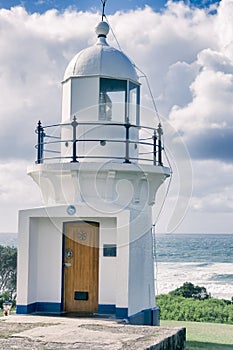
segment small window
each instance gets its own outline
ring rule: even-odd
[[[116,244],[104,244],[103,247],[103,256],[106,257],[116,257],[117,253],[117,249]]]

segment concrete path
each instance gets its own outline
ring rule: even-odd
[[[61,349],[100,350],[128,350],[155,349],[154,345],[159,344],[164,338],[168,338],[177,333],[180,329],[174,328],[155,327],[145,326],[136,326],[120,323],[116,320],[112,319],[80,318],[50,317],[29,315],[12,315],[4,318],[0,318],[0,322],[4,320],[5,325],[8,324],[13,326],[13,324],[28,325],[30,324],[29,329],[13,333],[10,337],[14,341],[18,340],[23,348],[27,348],[25,342],[25,347],[23,347],[22,339],[30,340],[32,348],[34,343],[43,345],[42,349],[53,349],[57,350]],[[40,347],[35,346],[34,349],[40,349]]]

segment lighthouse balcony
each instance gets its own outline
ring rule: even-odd
[[[161,124],[156,128],[145,126],[132,124],[128,122],[121,123],[110,121],[79,122],[74,115],[72,122],[44,126],[39,120],[36,130],[37,138],[37,143],[35,147],[37,151],[36,164],[51,163],[57,162],[63,163],[94,162],[101,162],[136,163],[144,163],[156,166],[163,166],[163,152],[164,148],[163,144],[162,135],[163,134]]]

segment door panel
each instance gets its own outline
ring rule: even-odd
[[[77,223],[67,223],[65,226],[64,263],[64,310],[71,312],[98,312],[98,282],[99,260],[99,226],[97,223],[87,222],[79,222]]]

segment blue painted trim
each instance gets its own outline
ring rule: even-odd
[[[146,309],[139,312],[135,314],[128,317],[129,323],[135,325],[144,325],[159,326],[159,309],[160,308],[156,307],[151,309]]]
[[[160,321],[159,312],[159,308],[157,307],[150,309],[143,310],[135,314],[128,317],[128,308],[118,308],[113,304],[98,304],[98,314],[115,314],[116,318],[122,319],[124,318],[128,318],[130,324],[137,325],[144,325],[159,326]],[[16,305],[16,314],[29,314],[37,312],[58,313],[62,312],[62,304],[53,302],[36,302],[31,304],[25,305]]]
[[[159,307],[155,306],[157,307],[154,307],[152,310],[152,325],[155,326],[160,326],[160,312]]]
[[[128,316],[128,308],[116,308],[116,318],[127,318]]]
[[[116,312],[116,306],[113,304],[99,304],[98,307],[98,313],[101,314],[115,314]]]
[[[16,308],[16,313],[19,314],[28,314],[36,312],[40,312],[59,313],[61,312],[61,303],[45,302],[36,302],[31,304],[25,305],[17,305]]]
[[[36,303],[31,303],[33,304],[23,305],[16,305],[16,313],[19,314],[28,314],[32,313],[36,311]]]
[[[99,304],[98,307],[98,313],[101,314],[111,314],[116,316],[116,318],[120,318],[120,319],[129,317],[128,316],[128,308],[117,308],[116,305],[112,304]]]
[[[57,313],[61,311],[61,303],[49,302],[37,302],[36,305],[37,303],[36,311],[39,312],[53,312]]]

